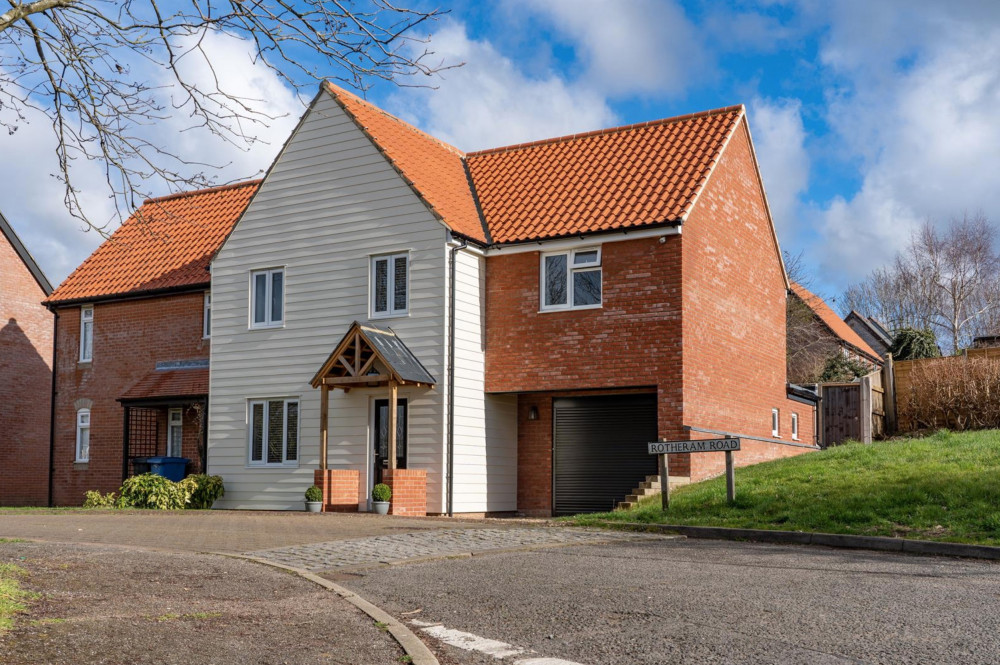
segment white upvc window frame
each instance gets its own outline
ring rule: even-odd
[[[211,298],[211,291],[204,291],[203,312],[203,339],[209,339],[211,336],[211,309],[212,305]]]
[[[410,258],[409,251],[386,254],[370,255],[369,272],[370,293],[369,304],[371,319],[381,319],[408,316],[409,310],[410,295],[412,288]],[[405,305],[402,309],[395,307],[395,298],[396,276],[395,267],[396,259],[404,259],[406,268],[405,273]],[[378,262],[386,261],[387,276],[386,285],[386,310],[380,312],[377,308],[377,284],[376,273]]]
[[[798,413],[791,413],[791,436],[792,440],[799,440],[799,418]]]
[[[84,363],[92,362],[93,358],[94,326],[94,306],[82,306],[81,310],[79,362]]]
[[[182,457],[183,445],[183,409],[179,408],[172,408],[168,410],[167,417],[166,456]],[[180,439],[178,443],[178,448],[174,450],[171,449],[172,438],[172,434],[175,429],[180,432]]]
[[[541,312],[595,309],[603,308],[603,254],[601,245],[560,251],[546,252],[540,253],[539,280],[539,303]],[[547,258],[565,255],[566,259],[566,302],[561,304],[546,304],[547,270]],[[601,289],[600,302],[582,305],[574,305],[574,274],[593,271],[599,272]],[[577,263],[577,255],[587,254],[596,252],[596,259],[584,263]]]
[[[74,461],[77,463],[89,463],[89,458],[91,438],[90,436],[91,430],[91,410],[87,408],[81,408],[76,413],[76,434],[75,457]],[[84,433],[86,431],[86,454],[82,455],[81,445]]]
[[[270,397],[266,398],[254,398],[247,401],[247,438],[248,467],[259,468],[298,468],[301,455],[301,432],[302,420],[301,401],[299,397]],[[267,426],[271,402],[282,402],[282,462],[267,462],[268,438],[268,430]],[[261,443],[261,459],[255,461],[253,456],[254,422],[253,414],[255,405],[262,405],[262,419],[263,427]],[[296,411],[297,423],[295,444],[296,456],[294,460],[288,460],[288,406],[293,403],[297,405]]]
[[[249,328],[254,330],[259,329],[281,328],[285,324],[287,306],[286,271],[284,266],[252,270],[249,279]],[[265,317],[262,322],[255,321],[255,317],[257,301],[256,280],[259,275],[265,275],[265,307],[264,311]],[[281,319],[273,319],[273,297],[274,277],[277,273],[281,275]]]
[[[771,421],[772,437],[780,438],[780,410],[777,408],[773,408],[771,411]]]

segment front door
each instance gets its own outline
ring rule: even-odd
[[[383,472],[389,468],[389,400],[385,399],[375,400],[373,429],[374,435],[374,469],[373,478],[375,484],[383,482]],[[397,399],[397,451],[396,467],[405,469],[407,452],[407,399]]]

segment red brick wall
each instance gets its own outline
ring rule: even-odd
[[[0,505],[45,505],[48,500],[48,470],[52,351],[54,316],[40,304],[46,295],[4,236],[0,236],[0,357],[0,433]]]
[[[389,514],[411,516],[427,516],[427,494],[426,469],[396,469],[385,471],[383,476],[385,484],[390,486],[392,493]]]
[[[790,414],[795,410],[803,420],[800,427],[813,418],[809,406],[786,399],[786,290],[745,127],[740,124],[683,228],[682,257],[683,288],[684,424],[692,426],[771,438],[771,408],[780,408],[782,436],[791,437]],[[738,466],[804,452],[808,449],[757,442],[748,444],[735,456]],[[721,472],[724,454],[691,455],[691,479],[696,481]]]
[[[209,340],[203,339],[203,292],[197,292],[146,299],[95,304],[93,359],[91,363],[79,363],[80,307],[59,308],[54,467],[54,502],[58,505],[75,505],[81,503],[86,490],[114,491],[121,485],[123,409],[117,398],[140,379],[155,369],[156,361],[204,359],[209,357]],[[89,464],[74,464],[77,400],[92,400],[90,458]],[[198,460],[198,425],[192,413],[185,412],[183,456]],[[161,452],[165,449],[165,411],[159,420]]]
[[[358,470],[336,469],[321,470],[317,468],[314,472],[314,484],[321,488],[323,492],[323,512],[358,512],[358,500],[359,492],[360,474]]]

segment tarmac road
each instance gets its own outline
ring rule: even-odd
[[[1000,663],[1000,564],[993,562],[794,546],[709,541],[656,539],[487,555],[329,575],[412,625],[416,633],[431,643],[437,635],[443,663],[580,663],[584,665],[666,663]]]

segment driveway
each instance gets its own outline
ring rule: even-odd
[[[992,562],[789,546],[709,541],[648,539],[500,554],[327,575],[409,623],[420,637],[438,642],[447,658],[460,663],[497,665],[502,662],[598,665],[684,663],[1000,663],[1000,565]]]

